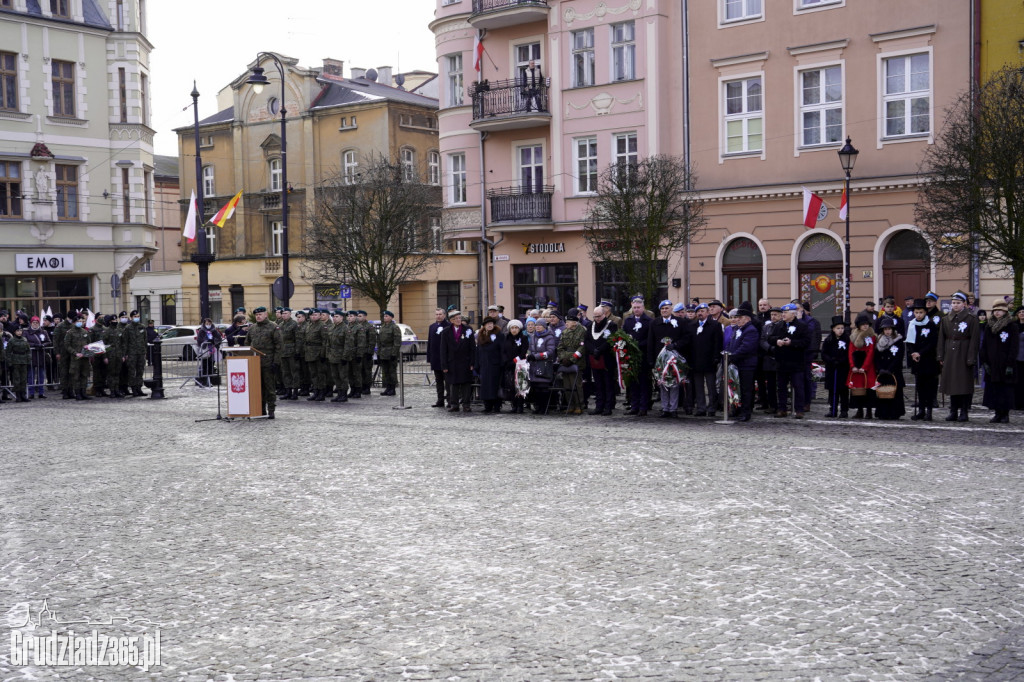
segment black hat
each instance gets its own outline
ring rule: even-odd
[[[855,326],[859,327],[864,324],[871,325],[872,323],[872,319],[870,315],[864,313],[860,313],[856,318],[855,322]]]
[[[865,303],[866,308],[867,307],[875,307],[877,302],[870,300]]]
[[[831,329],[839,325],[845,325],[846,323],[844,317],[840,316],[833,316],[831,319]]]
[[[130,312],[130,316],[134,317],[135,316],[139,315],[139,313],[137,310],[133,310]]]
[[[104,323],[106,324],[110,324],[114,322],[115,318],[113,315],[106,315],[104,318]]]
[[[913,301],[912,309],[927,309],[926,299],[922,298],[915,298]]]
[[[889,317],[884,317],[879,324],[879,328],[882,329],[891,328],[895,328],[895,323],[894,319]]]
[[[267,312],[267,308],[263,306],[259,306],[255,308],[252,311],[254,314],[259,313]]]
[[[716,305],[720,307],[724,307],[723,303],[719,300],[718,299],[714,299],[707,303],[708,306]]]
[[[743,301],[740,305],[736,312],[736,316],[742,316],[753,317],[753,312],[751,303],[748,301]]]
[[[354,309],[351,309],[347,311],[347,316],[357,316],[358,312]]]
[[[127,311],[121,311],[118,315],[118,317],[127,317],[128,315]]]
[[[393,312],[389,310],[386,310],[382,312],[382,316],[388,316],[394,318],[395,316]]]
[[[574,308],[567,313],[566,318],[567,321],[572,321],[579,322],[579,313],[578,309]]]
[[[805,312],[811,312],[811,306],[809,301],[805,300],[803,301],[802,301],[801,305]]]
[[[562,318],[562,315],[556,310],[551,310],[549,313],[549,317],[552,316],[559,317],[557,318]]]
[[[303,317],[307,317],[308,315],[307,311],[305,310],[300,310],[296,312],[296,315],[302,315]]]

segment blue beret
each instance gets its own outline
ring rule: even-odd
[[[640,302],[644,302],[644,297],[640,295],[636,295],[631,298],[631,302],[635,302],[639,301]]]
[[[688,308],[686,306],[684,303],[680,302],[673,307],[673,312],[680,312]]]
[[[709,309],[709,305],[706,303],[700,303],[700,304],[696,306],[695,310]]]
[[[659,308],[666,306],[671,306],[673,305],[671,301],[666,299],[666,300],[661,301],[660,305],[659,303]]]
[[[798,305],[791,303],[789,303],[782,306],[781,310],[785,312],[792,312],[798,310]]]

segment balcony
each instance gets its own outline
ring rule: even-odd
[[[472,0],[472,12],[468,22],[476,29],[495,29],[542,21],[546,21],[550,9],[546,0]]]
[[[261,276],[266,278],[275,279],[281,275],[282,271],[282,261],[278,258],[267,258],[263,260],[261,272],[260,271]]]
[[[492,82],[485,81],[475,84],[471,92],[472,104],[472,116],[471,127],[477,130],[490,131],[510,130],[546,126],[550,125],[549,97],[550,79],[541,77],[535,85],[528,85],[515,80],[507,80]]]
[[[491,210],[491,223],[547,223],[552,221],[552,204],[553,186],[542,186],[539,191],[533,191],[512,187],[489,190],[488,194]]]

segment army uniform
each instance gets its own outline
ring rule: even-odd
[[[92,364],[92,396],[105,397],[105,389],[107,377],[107,367],[102,358],[97,358]],[[105,327],[99,315],[97,315],[94,325],[90,330],[90,342],[102,341]]]
[[[568,414],[582,414],[584,404],[583,399],[583,385],[580,374],[585,363],[586,354],[583,347],[585,330],[582,324],[578,324],[572,329],[564,328],[555,351],[560,368],[559,372],[563,387],[566,391],[566,408]]]
[[[146,395],[142,390],[143,382],[143,374],[146,360],[147,342],[146,328],[139,322],[135,322],[134,317],[138,314],[133,311],[132,316],[133,321],[129,322],[125,328],[122,338],[124,346],[125,360],[128,376],[128,384],[132,392],[132,396],[138,397]]]
[[[120,397],[124,395],[119,388],[122,365],[122,358],[125,354],[123,338],[125,328],[112,319],[105,328],[101,339],[107,348],[104,358],[106,366],[106,384],[111,397]]]
[[[70,375],[70,359],[67,352],[64,349],[64,342],[66,334],[74,326],[68,319],[64,319],[60,324],[55,327],[53,337],[54,346],[57,357],[58,378],[61,391],[65,399],[74,398],[71,394]]]
[[[374,354],[378,344],[377,332],[372,324],[368,320],[364,319],[360,321],[366,335],[366,348],[363,354],[363,362],[362,369],[363,373],[362,382],[362,394],[366,395],[370,394],[373,381]],[[365,318],[366,314],[365,311],[357,311]]]
[[[77,356],[84,352],[84,347],[90,343],[90,332],[83,327],[73,326],[66,334],[64,340],[64,351],[69,357],[69,383],[71,392],[76,400],[86,400],[85,391],[87,386],[90,366],[89,358]]]
[[[285,400],[296,400],[299,387],[299,368],[296,356],[298,324],[294,319],[283,320],[279,325],[282,339],[282,350],[281,365],[284,387],[286,391]]]
[[[275,380],[275,370],[280,359],[283,347],[280,330],[269,319],[265,319],[261,322],[251,323],[245,339],[245,344],[261,352],[260,359],[262,400],[264,411],[269,419],[273,419],[276,405]],[[266,312],[265,308],[257,307],[253,313]]]
[[[28,370],[30,363],[30,344],[24,337],[24,330],[21,335],[14,333],[7,343],[6,354],[6,364],[9,369],[13,391],[16,396],[16,402],[28,402],[27,391]]]
[[[345,358],[345,348],[349,332],[349,328],[342,311],[336,310],[333,314],[339,318],[333,323],[327,334],[326,354],[337,395],[331,402],[347,402],[348,383],[347,368],[347,362]]]
[[[366,330],[356,318],[356,311],[350,311],[348,324],[350,332],[349,336],[351,347],[346,349],[346,354],[349,354],[348,369],[350,388],[349,397],[361,398],[364,374],[363,365],[367,340]]]
[[[304,341],[304,354],[310,376],[312,394],[307,400],[323,401],[326,388],[326,378],[322,370],[321,364],[324,354],[324,329],[319,319],[319,312],[318,319],[306,323],[307,328]]]
[[[395,389],[398,383],[397,372],[397,367],[401,350],[402,334],[401,329],[393,320],[394,315],[385,310],[384,315],[392,319],[385,319],[382,323],[377,337],[378,341],[378,358],[382,376],[383,396],[396,396]]]
[[[308,368],[305,358],[305,340],[307,332],[310,327],[308,321],[309,313],[305,311],[300,311],[297,315],[302,315],[302,321],[298,322],[295,332],[295,354],[298,377],[298,390],[296,397],[304,397],[310,395],[310,377]]]

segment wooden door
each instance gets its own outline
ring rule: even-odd
[[[726,310],[737,307],[744,301],[749,302],[756,307],[757,302],[761,296],[761,271],[749,271],[745,272],[725,272],[725,291],[723,296]]]
[[[903,301],[906,297],[923,298],[929,289],[929,271],[920,267],[906,268],[895,268],[885,267],[883,282],[883,295],[891,295],[898,303]]]

